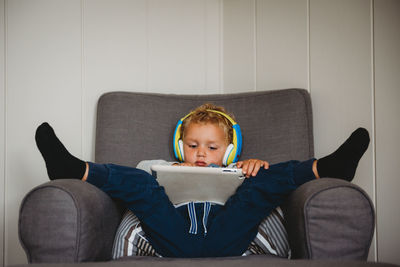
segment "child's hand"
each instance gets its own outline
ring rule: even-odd
[[[256,176],[258,172],[261,167],[264,167],[264,169],[268,169],[269,167],[269,163],[266,161],[261,160],[257,159],[250,159],[246,160],[237,162],[237,168],[242,168],[242,171],[244,175],[248,178],[251,176]]]

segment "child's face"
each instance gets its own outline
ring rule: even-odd
[[[207,166],[213,163],[221,166],[224,154],[228,145],[225,136],[224,130],[217,125],[212,123],[199,124],[201,123],[190,123],[185,130],[185,134],[183,140],[184,148],[184,153],[185,163],[191,163],[197,166]]]

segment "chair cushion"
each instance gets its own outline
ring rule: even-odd
[[[255,254],[260,255],[274,255],[284,258],[288,258],[290,255],[290,250],[287,233],[284,224],[283,214],[280,208],[278,207],[262,221],[259,227],[257,235],[243,255],[246,256]],[[114,241],[112,256],[113,259],[132,256],[149,256],[162,257],[154,249],[148,241],[147,241],[145,233],[142,228],[139,220],[131,211],[127,210],[124,215],[120,225],[119,226]]]
[[[115,92],[104,94],[99,100],[97,109],[96,144],[95,160],[99,163],[113,163],[128,166],[136,166],[141,160],[158,159],[173,161],[174,157],[172,146],[174,128],[179,119],[201,104],[208,102],[226,107],[227,111],[234,114],[243,134],[243,148],[241,158],[258,158],[268,160],[271,164],[289,160],[305,160],[313,157],[313,137],[310,93],[303,89],[286,89],[281,90],[235,94],[207,95],[172,95],[125,92]]]

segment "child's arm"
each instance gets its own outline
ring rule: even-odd
[[[152,174],[151,167],[153,165],[172,165],[176,163],[177,162],[168,162],[164,160],[142,160],[144,161],[140,161],[136,167],[136,168],[141,169],[145,171],[150,174]]]
[[[256,176],[258,172],[261,167],[264,167],[264,169],[268,169],[270,164],[266,161],[261,160],[257,159],[249,159],[247,160],[237,162],[236,167],[238,168],[242,168],[242,171],[246,176],[248,178],[251,176]],[[191,163],[181,162],[183,163],[174,163],[171,165],[176,166],[196,166],[195,164]]]
[[[246,160],[237,162],[237,168],[242,168],[242,171],[246,176],[248,178],[251,176],[256,176],[261,167],[264,167],[264,169],[268,169],[269,167],[269,163],[266,161],[261,160],[257,159],[250,159]]]

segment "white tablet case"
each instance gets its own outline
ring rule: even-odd
[[[245,177],[243,175],[241,169],[222,168],[200,167],[178,166],[154,165],[151,168],[153,176],[157,179],[158,183],[165,188],[166,193],[173,204],[176,205],[192,201],[195,202],[207,201],[217,203],[223,205],[231,195],[235,193],[237,188],[241,185]]]

